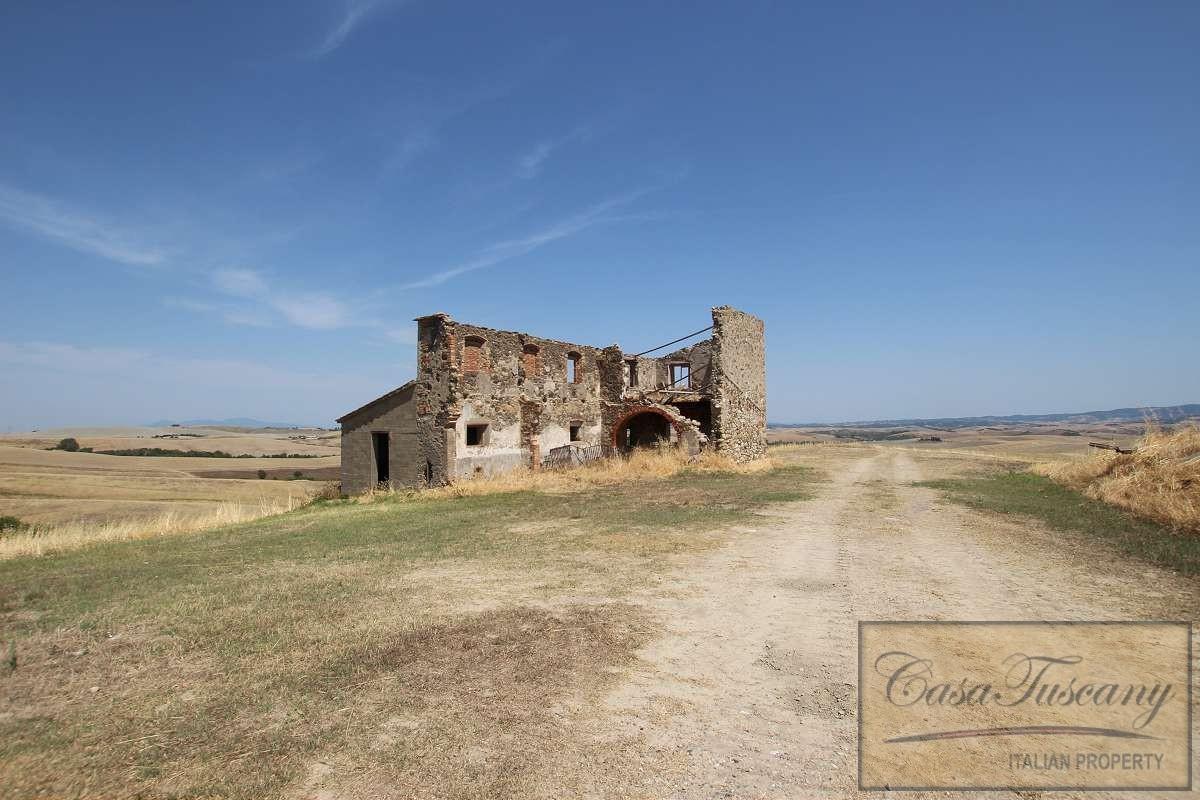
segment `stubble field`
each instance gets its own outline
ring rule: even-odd
[[[231,521],[293,506],[313,495],[338,474],[340,444],[337,432],[312,430],[260,430],[201,428],[78,428],[0,436],[0,517],[10,517],[32,526],[51,528],[147,524],[153,520],[186,527],[210,519]],[[193,451],[220,451],[244,458],[106,455],[95,452],[72,452],[50,449],[69,436],[82,447],[97,450],[132,450],[146,448]],[[264,457],[284,453],[308,456],[301,458]]]

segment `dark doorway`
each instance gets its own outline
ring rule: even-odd
[[[701,401],[672,403],[680,413],[699,424],[701,433],[708,437],[712,436],[712,418],[711,403],[706,400]]]
[[[625,421],[618,430],[615,439],[615,443],[620,450],[627,451],[640,447],[653,447],[669,443],[671,434],[671,426],[666,417],[654,412],[637,413]]]
[[[385,432],[373,432],[372,437],[377,483],[386,483],[390,482],[389,459],[389,434]]]

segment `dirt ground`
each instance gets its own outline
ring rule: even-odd
[[[630,599],[665,624],[666,633],[639,652],[640,660],[591,726],[594,735],[640,740],[643,763],[633,776],[607,778],[605,794],[670,797],[842,797],[856,795],[856,622],[875,619],[1019,620],[1096,619],[1194,619],[1200,600],[1195,583],[1158,569],[1100,556],[1080,542],[1064,547],[1062,535],[1043,532],[1036,523],[988,515],[943,502],[936,491],[912,486],[911,482],[973,471],[983,463],[969,456],[933,455],[884,447],[812,447],[794,457],[823,467],[831,477],[816,500],[774,508],[765,524],[751,535],[734,536],[726,547],[690,557],[652,590]]]

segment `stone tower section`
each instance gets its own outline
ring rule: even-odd
[[[712,308],[713,327],[711,377],[713,431],[717,449],[736,461],[749,461],[766,456],[766,379],[764,322],[757,317],[727,306]]]
[[[462,374],[459,356],[457,324],[446,315],[439,313],[417,319],[417,374],[415,392],[416,443],[419,478],[415,485],[435,486],[450,482],[455,455],[455,438],[453,433],[461,409],[455,401]]]

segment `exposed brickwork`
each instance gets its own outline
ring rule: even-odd
[[[524,377],[534,379],[538,377],[540,373],[540,360],[539,356],[540,350],[536,345],[528,344],[523,347],[522,362],[522,366]]]
[[[762,321],[724,306],[713,310],[714,336],[660,357],[637,357],[636,382],[629,386],[625,354],[615,345],[602,349],[459,323],[441,313],[418,319],[417,377],[411,384],[343,417],[343,487],[346,492],[362,491],[373,484],[372,426],[382,413],[393,436],[391,483],[408,486],[439,485],[459,479],[525,466],[537,469],[544,454],[565,444],[600,445],[609,453],[622,449],[628,441],[646,442],[662,435],[694,454],[711,443],[740,461],[765,456],[765,370]],[[671,363],[688,364],[691,380],[670,386]],[[467,426],[486,426],[486,436],[468,439]],[[577,358],[573,381],[568,380],[570,358]],[[572,425],[579,425],[577,440],[570,437]]]
[[[488,366],[487,349],[487,343],[484,338],[476,336],[466,336],[464,340],[462,363],[462,372],[467,373],[477,373],[486,370]]]

